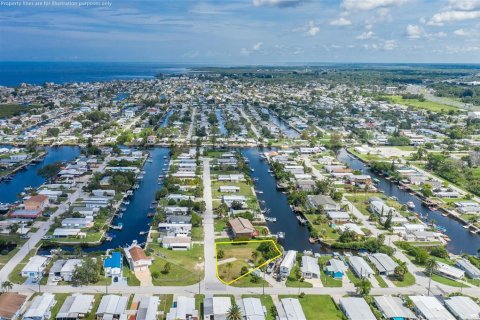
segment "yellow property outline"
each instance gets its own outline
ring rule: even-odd
[[[229,285],[238,280],[250,274],[254,271],[266,265],[272,261],[277,259],[282,256],[282,252],[278,247],[274,240],[268,239],[270,240],[259,240],[237,241],[229,241],[215,242],[215,247],[216,275],[219,280],[223,283],[227,285]],[[217,249],[217,245],[227,244],[231,244],[254,243],[262,243],[264,242],[270,242],[272,243],[279,254],[273,258],[272,258],[268,260],[262,264],[254,268],[248,272],[229,282],[224,282],[226,281],[222,280],[219,274],[218,266]]]

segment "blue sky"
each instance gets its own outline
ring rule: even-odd
[[[231,65],[324,62],[433,62],[480,63],[480,0],[229,0],[220,1],[158,0],[110,0],[111,3],[85,6],[83,1],[51,1],[47,3],[31,0],[39,5],[20,5],[3,0],[0,6],[0,61],[143,61]]]

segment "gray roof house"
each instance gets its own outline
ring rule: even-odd
[[[313,209],[317,209],[320,205],[324,210],[329,211],[336,211],[340,210],[340,205],[333,200],[330,196],[324,195],[308,195],[307,198],[307,202],[309,207]]]

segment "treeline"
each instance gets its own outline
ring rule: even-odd
[[[449,83],[437,83],[430,86],[435,90],[435,94],[440,97],[447,97],[459,99],[466,103],[470,103],[476,105],[480,105],[480,86],[457,85]]]

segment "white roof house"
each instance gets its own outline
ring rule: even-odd
[[[464,277],[465,273],[463,270],[454,267],[449,265],[442,262],[437,262],[437,267],[434,272],[445,277],[453,279],[460,279]]]
[[[427,320],[456,320],[448,311],[435,297],[429,296],[410,296],[410,298],[413,303],[415,307],[415,311]]]
[[[469,261],[465,259],[461,258],[457,260],[455,264],[461,269],[462,269],[469,278],[476,279],[480,279],[480,270]]]
[[[389,275],[393,274],[395,269],[398,265],[391,257],[385,254],[381,253],[374,253],[369,256],[370,261],[374,264],[380,274]]]
[[[459,320],[476,320],[480,319],[480,308],[478,304],[469,297],[465,296],[454,296],[445,300],[445,305],[450,312]]]
[[[176,307],[171,308],[169,312],[166,317],[166,320],[185,320],[189,319],[193,317],[198,317],[199,313],[195,308],[195,300],[193,297],[179,296],[178,295]]]
[[[306,320],[306,318],[300,303],[298,299],[292,298],[283,298],[285,299],[281,299],[282,306],[285,312],[285,313],[287,320]]]
[[[83,260],[79,259],[70,259],[65,262],[65,263],[60,270],[60,275],[63,279],[65,281],[72,281],[72,277],[75,269],[78,266],[82,264]]]
[[[243,309],[243,313],[246,319],[247,320],[265,320],[265,315],[267,310],[265,308],[261,303],[261,300],[258,298],[254,298],[250,297],[252,298],[243,298],[242,301]]]
[[[27,310],[24,315],[24,320],[37,320],[50,319],[51,313],[50,314],[51,309],[55,303],[55,296],[50,293],[45,293],[40,296],[35,297],[30,306]]]
[[[360,278],[369,277],[375,273],[370,266],[362,257],[358,256],[353,256],[349,257],[349,264],[352,271]]]
[[[28,262],[23,268],[21,272],[22,276],[25,277],[37,277],[41,274],[42,274],[46,267],[48,261],[47,257],[35,255],[35,256],[31,257]]]
[[[415,314],[411,310],[404,306],[403,301],[399,297],[389,296],[375,296],[374,298],[376,306],[386,319],[416,319]]]
[[[212,298],[213,306],[213,311],[214,319],[226,319],[228,314],[228,312],[232,305],[230,297],[214,297]]]
[[[280,265],[280,273],[284,276],[288,276],[290,273],[295,263],[297,252],[298,251],[292,250],[287,251],[287,252]]]
[[[377,320],[370,308],[365,299],[358,297],[345,297],[340,299],[340,306],[349,320]]]
[[[157,318],[157,313],[159,302],[159,297],[155,296],[145,296],[141,298],[136,317],[137,320],[156,320]]]
[[[97,317],[102,318],[109,318],[114,316],[118,318],[123,314],[125,314],[126,308],[127,308],[128,298],[127,296],[110,295],[106,295],[102,297],[99,307],[96,312]]]
[[[302,276],[305,278],[319,278],[320,276],[320,268],[318,263],[318,259],[313,257],[304,255],[305,256],[302,256],[301,268]]]
[[[57,320],[75,320],[80,318],[84,316],[91,311],[94,299],[94,295],[75,294],[71,296],[67,297],[60,309],[56,317]]]

